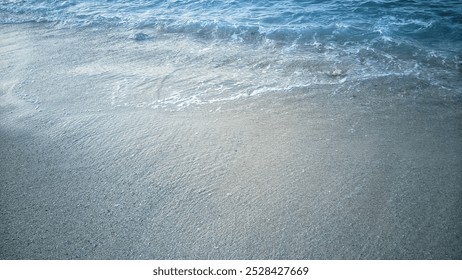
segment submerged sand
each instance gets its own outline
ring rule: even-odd
[[[101,53],[107,38],[97,38],[77,33],[64,37],[42,26],[1,26],[0,44],[0,259],[462,259],[462,102],[450,91],[407,78],[385,77],[364,81],[345,94],[327,85],[281,96],[275,93],[208,104],[193,105],[177,110],[137,106],[116,106],[105,84],[118,79],[109,73],[82,76],[74,73],[86,62],[111,57],[109,53]],[[79,44],[86,57],[75,51]],[[102,45],[99,50],[89,51],[94,45]],[[114,80],[101,81],[106,76]]]

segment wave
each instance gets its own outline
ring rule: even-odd
[[[146,29],[151,28],[157,32],[192,34],[207,39],[227,39],[253,43],[268,39],[287,45],[302,45],[317,42],[341,45],[362,44],[385,37],[398,41],[402,41],[432,47],[460,49],[462,38],[462,8],[453,1],[314,1],[234,1],[228,0],[204,1],[192,1],[104,0],[100,1],[90,0],[47,1],[25,0],[11,0],[0,2],[0,23],[46,22],[61,27],[91,27],[112,28],[116,26],[131,29]]]
[[[374,77],[391,77],[405,75],[459,92],[462,87],[462,6],[455,1],[342,1],[338,0],[278,1],[257,0],[251,1],[225,0],[180,1],[124,0],[78,0],[56,1],[13,0],[0,2],[0,24],[43,23],[58,29],[90,29],[100,33],[109,30],[120,30],[121,34],[129,33],[128,39],[147,46],[170,36],[181,38],[165,40],[169,45],[187,41],[180,51],[176,50],[178,58],[192,65],[180,74],[187,78],[184,83],[172,83],[172,87],[158,90],[172,92],[171,96],[149,101],[152,106],[163,104],[190,104],[213,102],[237,97],[258,95],[262,92],[293,92],[301,89],[305,91],[316,85],[340,85],[353,83]],[[141,76],[136,79],[128,77],[114,90],[117,102],[138,104],[136,99],[131,101],[124,94],[126,85],[137,87],[152,78]],[[188,73],[192,68],[201,69],[202,77],[189,78]],[[208,73],[218,70],[214,66],[225,71],[221,76],[210,78]],[[203,46],[209,46],[206,58],[202,57]],[[193,49],[194,42],[200,42],[198,49]],[[214,94],[204,93],[212,89]],[[189,58],[188,52],[196,53]],[[159,85],[163,82],[154,79]]]

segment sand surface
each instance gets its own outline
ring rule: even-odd
[[[462,259],[462,102],[450,92],[418,81],[393,77],[374,78],[357,84],[345,94],[327,85],[285,95],[274,93],[209,104],[193,105],[177,110],[119,104],[113,90],[122,79],[114,68],[104,68],[110,61],[128,71],[140,69],[130,63],[133,53],[143,48],[139,44],[127,49],[127,60],[122,54],[112,55],[111,32],[106,39],[76,31],[58,32],[43,26],[11,25],[0,28],[0,259]],[[142,70],[155,64],[147,58]],[[134,96],[130,101],[147,96]]]

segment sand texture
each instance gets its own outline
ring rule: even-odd
[[[165,95],[194,74],[179,67],[172,50],[168,50],[172,65],[150,55],[146,44],[129,39],[122,43],[110,30],[105,38],[78,31],[56,31],[47,27],[25,25],[1,26],[0,33],[0,259],[462,259],[462,100],[450,90],[407,77],[380,77],[341,86],[324,85],[300,90],[283,95],[275,92],[200,104],[169,103]],[[197,69],[204,75],[211,75],[207,67],[216,67],[223,77],[227,70],[213,64]],[[148,75],[163,78],[149,80]]]

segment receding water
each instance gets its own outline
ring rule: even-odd
[[[116,78],[112,90],[112,104],[117,106],[160,107],[172,106],[181,107],[189,105],[229,100],[271,92],[284,94],[324,85],[336,85],[332,93],[345,93],[357,84],[369,79],[395,76],[404,82],[408,79],[443,88],[460,96],[462,85],[462,5],[455,1],[195,1],[3,1],[0,6],[0,22],[4,24],[31,22],[45,23],[59,29],[91,30],[105,37],[108,29],[119,33],[120,46],[127,44],[125,48],[138,47],[143,53],[120,58],[131,65],[120,65],[116,56],[112,58],[112,63],[105,62],[103,67],[87,64],[75,70],[81,74],[107,74]]]

